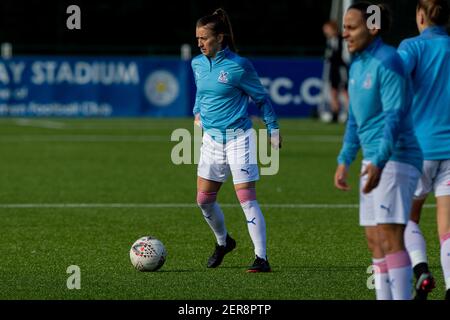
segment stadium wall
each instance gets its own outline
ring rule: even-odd
[[[178,58],[120,57],[17,56],[9,59],[0,59],[0,117],[165,117],[179,117],[190,116],[195,96],[195,86],[189,61],[184,61]],[[251,59],[260,76],[262,82],[269,94],[279,117],[306,117],[311,115],[320,103],[322,98],[322,74],[323,64],[321,59],[303,59],[260,58]],[[255,105],[250,105],[249,113],[256,115],[260,114]]]

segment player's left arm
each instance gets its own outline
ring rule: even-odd
[[[383,169],[388,160],[392,155],[400,133],[402,119],[405,118],[408,107],[408,103],[411,103],[411,97],[408,88],[408,79],[404,74],[388,69],[382,69],[380,73],[381,80],[380,83],[380,90],[381,100],[384,116],[384,123],[383,134],[378,151],[373,159],[369,159],[373,165],[381,169]]]
[[[397,51],[402,60],[404,68],[407,74],[411,75],[416,67],[417,61],[418,59],[416,49],[410,41],[404,40],[399,46]]]
[[[282,139],[279,130],[279,125],[272,104],[266,91],[263,86],[257,73],[250,61],[247,60],[242,68],[244,69],[240,80],[240,86],[243,91],[250,96],[261,112],[263,120],[269,132],[271,139],[271,143],[274,148],[281,148]]]

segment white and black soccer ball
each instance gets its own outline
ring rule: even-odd
[[[135,241],[130,250],[130,259],[132,264],[137,270],[145,272],[156,271],[162,267],[165,262],[167,254],[165,247],[161,241],[151,236],[147,236],[139,239]]]

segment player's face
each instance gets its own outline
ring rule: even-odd
[[[337,32],[329,25],[328,24],[323,26],[323,32],[326,38],[331,38],[335,36],[336,36]]]
[[[221,50],[222,48],[223,35],[216,36],[211,29],[201,26],[196,28],[196,37],[198,42],[198,46],[203,54],[208,57],[213,58],[216,56],[217,52]]]
[[[365,21],[362,14],[359,10],[354,9],[350,9],[346,14],[344,18],[344,31],[343,36],[347,43],[348,49],[351,54],[362,51],[370,45],[374,38],[376,33],[375,34],[368,29]]]

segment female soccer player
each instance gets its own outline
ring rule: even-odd
[[[434,287],[434,280],[429,272],[424,238],[418,226],[421,210],[429,193],[434,191],[437,203],[437,214],[438,230],[441,241],[441,263],[444,275],[446,290],[446,299],[450,301],[450,87],[449,83],[450,67],[450,38],[445,28],[449,20],[449,8],[447,0],[419,0],[416,13],[416,22],[421,35],[404,41],[400,45],[398,51],[404,62],[405,70],[412,76],[414,96],[412,110],[413,122],[418,140],[424,154],[423,174],[419,182],[412,207],[411,218],[405,231],[405,244],[410,256],[417,280],[416,285],[416,299],[426,299],[428,294]]]
[[[236,54],[233,34],[227,13],[222,9],[218,9],[212,15],[208,15],[198,20],[196,26],[196,37],[202,54],[193,59],[192,64],[197,89],[195,105],[193,112],[197,123],[201,123],[204,130],[200,159],[198,167],[197,194],[197,202],[206,220],[216,237],[217,244],[214,252],[207,262],[207,268],[218,268],[226,254],[235,248],[236,242],[229,235],[225,225],[223,212],[216,201],[219,190],[231,172],[236,193],[247,220],[248,230],[253,241],[256,258],[247,272],[271,272],[266,251],[266,227],[264,218],[257,201],[255,188],[256,182],[259,178],[258,167],[256,159],[256,148],[255,137],[252,133],[252,124],[247,111],[250,97],[261,110],[274,148],[281,148],[281,138],[278,131],[279,128],[273,108],[255,70],[250,61]]]
[[[350,101],[349,118],[334,180],[336,188],[346,191],[350,189],[347,183],[348,167],[354,160],[361,146],[363,151],[363,161],[360,185],[360,223],[365,229],[369,249],[371,250],[375,272],[376,297],[380,300],[404,300],[412,298],[412,270],[409,256],[404,246],[403,237],[405,226],[408,222],[413,194],[422,170],[423,157],[418,143],[413,131],[408,90],[408,81],[400,58],[395,49],[383,43],[381,36],[389,31],[390,19],[386,8],[380,5],[381,13],[381,26],[373,26],[369,24],[368,8],[372,4],[361,2],[350,6],[344,18],[344,36],[353,59],[350,69],[349,94]]]

